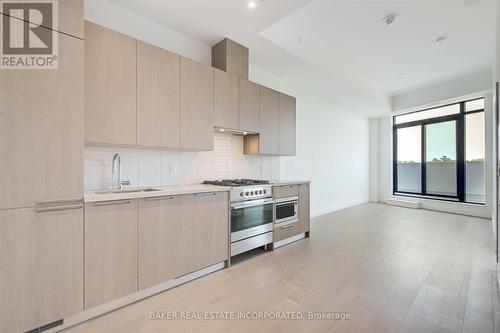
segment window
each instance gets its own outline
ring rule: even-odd
[[[429,197],[455,201],[485,204],[484,175],[485,141],[484,112],[484,98],[483,98],[436,108],[400,115],[394,117],[393,137],[394,146],[393,191],[395,195],[407,195]]]

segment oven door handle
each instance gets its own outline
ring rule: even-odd
[[[231,204],[231,209],[237,209],[246,208],[263,205],[266,204],[271,204],[273,203],[273,199],[271,198],[266,198],[268,199],[253,200],[246,202],[235,203]]]

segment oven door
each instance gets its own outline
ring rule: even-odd
[[[247,238],[265,233],[273,230],[273,202],[272,198],[266,198],[268,199],[253,200],[231,204],[231,242],[235,242]]]
[[[275,212],[275,224],[279,225],[281,226],[298,222],[298,197],[292,197],[276,200],[274,208]]]

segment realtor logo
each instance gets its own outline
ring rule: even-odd
[[[58,21],[57,0],[5,0],[0,2],[1,8],[1,25],[2,29],[1,36],[1,56],[0,69],[58,69],[58,57],[57,53],[58,49]]]

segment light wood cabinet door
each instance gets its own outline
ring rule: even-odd
[[[122,200],[99,203],[89,203],[85,205],[85,308],[87,309],[130,294],[137,290],[137,200]]]
[[[182,275],[189,270],[185,256],[185,249],[189,244],[185,242],[186,235],[181,220],[179,201],[179,197],[174,196],[143,199],[139,201],[138,224],[138,276],[139,290],[167,281]]]
[[[136,145],[136,40],[132,38],[111,30],[86,21],[85,26],[85,142],[96,143]]]
[[[260,144],[260,154],[271,155],[279,155],[279,107],[280,93],[274,90],[261,86],[260,89],[260,134],[259,138]]]
[[[218,127],[232,129],[238,129],[238,78],[237,76],[214,68],[214,105],[215,119],[214,123],[215,127]]]
[[[31,207],[38,201],[47,201],[83,197],[83,41],[63,34],[59,34],[59,70],[3,70],[0,76],[0,208]]]
[[[23,332],[58,320],[83,311],[83,209],[65,210],[46,212],[37,212],[34,207],[24,209],[0,210],[0,332]]]
[[[238,129],[249,132],[257,133],[260,131],[259,120],[260,100],[259,85],[244,79],[240,78],[239,81],[239,106]]]
[[[180,140],[180,148],[190,150],[213,150],[214,123],[213,100],[213,69],[207,65],[193,61],[181,56],[180,65],[181,84],[180,91],[180,129],[181,133]]]
[[[51,21],[46,21],[42,22],[41,26],[46,28],[56,30],[60,32],[77,37],[81,39],[83,38],[83,14],[84,0],[65,0],[61,1],[57,1],[58,11],[55,15],[58,15],[58,25],[57,30],[51,25],[44,24]],[[0,13],[22,20],[25,20],[24,11],[15,11],[3,12],[3,6],[0,10]],[[28,20],[35,17],[36,21],[29,21],[39,26],[38,15],[28,15]],[[22,4],[24,2],[18,1]]]
[[[181,222],[183,226],[183,230],[180,237],[185,240],[185,247],[181,250],[190,270],[185,273],[192,272],[228,259],[229,255],[229,204],[227,192],[215,192],[213,193],[204,193],[182,196],[180,200],[181,214]]]
[[[279,95],[279,155],[286,156],[292,156],[296,154],[296,101],[294,97],[281,93]]]
[[[299,224],[300,232],[301,233],[309,232],[310,228],[310,184],[300,184],[299,187],[298,211]]]
[[[180,137],[179,127],[180,123],[180,106],[179,102],[180,80],[179,64],[180,60],[179,56],[157,47],[138,41],[137,44],[137,144],[141,146],[159,147],[166,148],[178,148]]]

